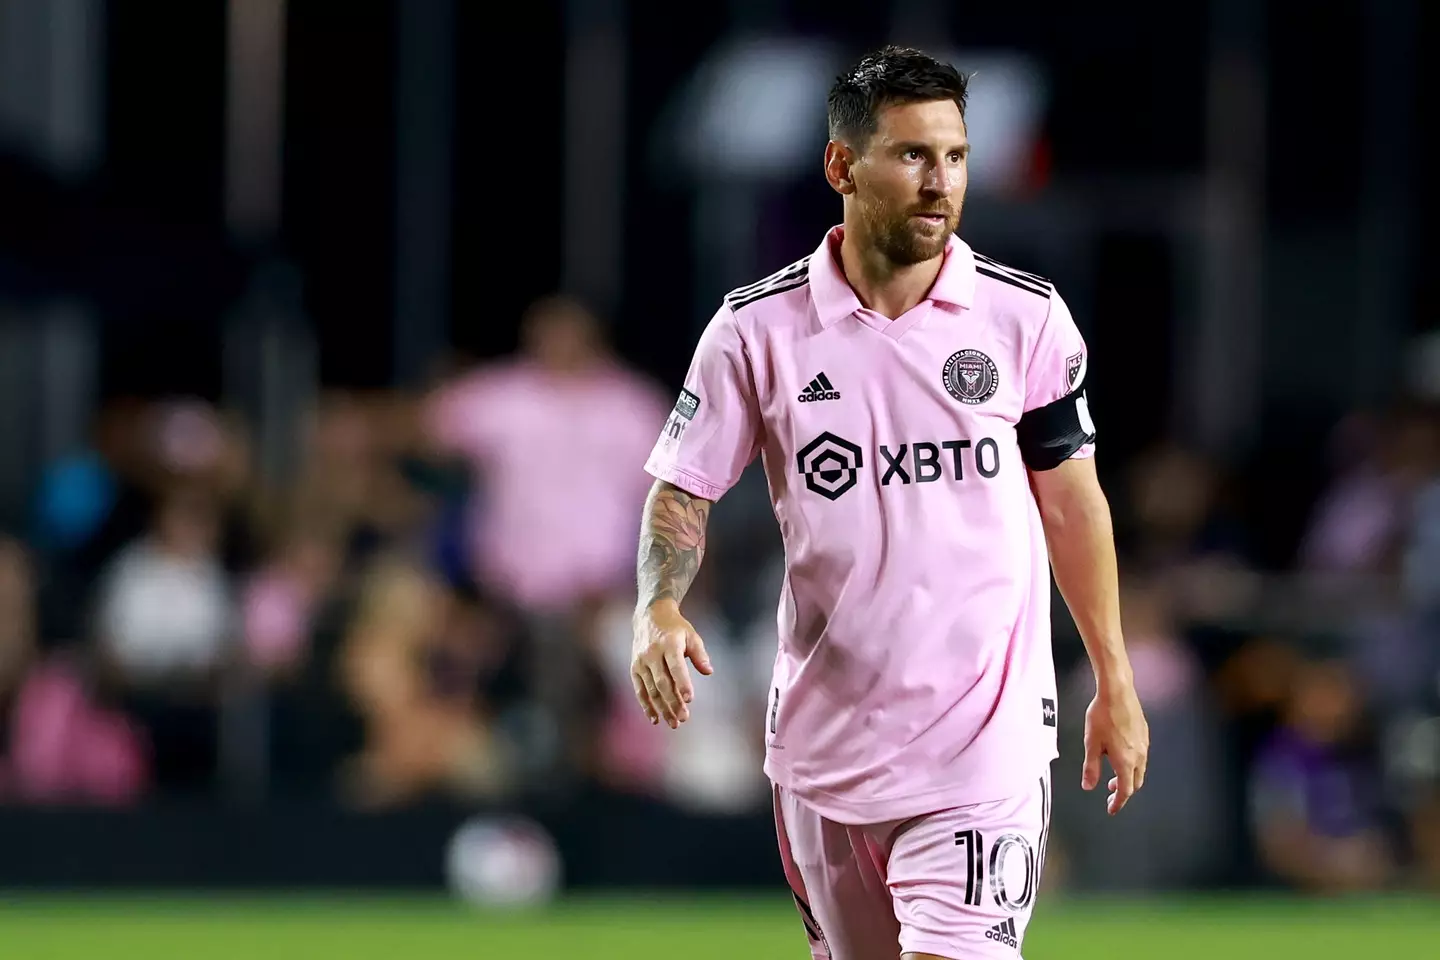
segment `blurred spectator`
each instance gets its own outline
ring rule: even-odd
[[[1348,419],[1337,429],[1332,448],[1338,474],[1317,507],[1300,553],[1305,568],[1328,573],[1373,574],[1396,570],[1402,548],[1403,534],[1410,524],[1414,499],[1436,472],[1438,451],[1433,419],[1422,409],[1409,407],[1379,421],[1359,415]]]
[[[220,526],[217,503],[207,492],[184,486],[173,491],[159,503],[151,529],[117,555],[101,582],[98,609],[98,635],[108,661],[128,683],[140,686],[210,676],[220,665],[234,632],[235,622],[229,583],[219,558]]]
[[[652,481],[642,468],[663,424],[667,408],[655,385],[617,359],[606,343],[598,320],[576,301],[556,297],[535,303],[523,321],[521,354],[514,359],[481,367],[442,387],[427,403],[422,417],[428,440],[435,449],[465,459],[477,480],[469,510],[469,549],[475,578],[500,597],[530,611],[552,613],[572,611],[588,597],[628,590],[634,573],[634,545],[642,503]]]
[[[384,547],[412,539],[425,522],[429,511],[422,497],[403,473],[403,459],[409,442],[408,433],[399,433],[393,424],[397,402],[382,395],[366,396],[352,391],[332,390],[321,397],[301,439],[303,454],[299,474],[291,485],[268,492],[263,512],[273,537],[285,538],[285,527],[301,517],[307,524],[335,530],[347,563],[359,564]]]
[[[768,796],[763,770],[763,731],[768,675],[757,682],[752,671],[748,646],[721,612],[716,599],[714,568],[703,567],[684,600],[684,614],[704,640],[715,671],[709,678],[695,673],[696,697],[691,719],[677,730],[650,724],[635,699],[630,674],[633,603],[621,597],[604,609],[597,638],[610,690],[601,740],[608,782],[624,789],[652,792],[690,809],[732,813],[761,808]],[[768,646],[772,662],[777,641],[773,624],[767,636],[762,632],[750,641]]]
[[[149,407],[135,398],[118,398],[107,403],[95,417],[90,445],[51,463],[41,476],[35,495],[32,522],[35,545],[47,562],[41,593],[42,623],[48,632],[65,637],[83,633],[83,603],[101,569],[119,549],[143,532],[151,512],[148,489],[151,479],[144,435]]]
[[[337,663],[344,685],[365,724],[365,745],[347,769],[344,784],[349,801],[366,808],[404,804],[440,791],[466,797],[494,797],[510,789],[513,759],[478,693],[481,670],[490,667],[497,651],[496,624],[477,603],[467,602],[425,571],[400,561],[383,560],[366,577],[360,606]]]
[[[148,784],[143,742],[123,716],[97,707],[74,659],[63,654],[43,655],[36,641],[35,588],[29,559],[23,545],[6,538],[0,540],[0,802],[126,804],[139,798]]]
[[[1245,540],[1224,499],[1225,483],[1216,465],[1178,444],[1162,444],[1139,458],[1130,468],[1128,490],[1129,522],[1122,525],[1122,550],[1142,566],[1164,576],[1176,614],[1186,623],[1223,623],[1240,615],[1255,601],[1260,584],[1247,562]]]
[[[465,508],[466,544],[472,581],[490,596],[531,616],[533,686],[552,732],[539,725],[527,751],[541,768],[550,763],[549,783],[558,785],[570,771],[568,761],[588,740],[582,704],[585,687],[599,666],[575,647],[581,617],[615,595],[632,597],[639,512],[652,481],[642,468],[667,415],[663,397],[654,384],[622,362],[608,347],[599,320],[576,300],[555,296],[535,303],[522,320],[522,353],[513,359],[482,366],[445,385],[425,402],[421,417],[425,443],[431,451],[464,460],[475,480]]]
[[[1101,796],[1069,790],[1055,790],[1055,834],[1064,854],[1067,877],[1086,890],[1144,889],[1171,890],[1192,887],[1214,877],[1223,864],[1225,774],[1220,745],[1220,728],[1200,664],[1181,636],[1173,600],[1164,581],[1156,575],[1129,571],[1122,577],[1123,628],[1139,694],[1150,728],[1152,750],[1144,788],[1118,818],[1110,819]],[[1093,670],[1083,661],[1062,686],[1062,733],[1066,756],[1083,756],[1084,713],[1095,693]]]
[[[244,590],[242,608],[244,646],[248,661],[267,673],[292,675],[308,653],[315,618],[342,573],[343,555],[338,537],[327,528],[316,526],[302,526],[283,539],[274,557],[250,578]]]
[[[1392,878],[1396,855],[1384,834],[1379,773],[1361,738],[1361,701],[1354,677],[1343,661],[1314,659],[1299,667],[1282,724],[1260,751],[1251,776],[1250,818],[1263,864],[1274,879],[1309,892],[1337,892],[1380,889]]]
[[[221,529],[220,507],[212,492],[184,485],[165,494],[156,509],[151,528],[117,555],[104,573],[99,585],[95,627],[100,653],[129,710],[147,727],[153,742],[157,776],[165,784],[200,787],[214,774],[217,757],[216,683],[223,665],[229,660],[238,625],[230,583],[220,557]]]

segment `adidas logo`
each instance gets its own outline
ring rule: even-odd
[[[999,942],[1012,948],[1018,948],[1018,940],[1013,919],[1006,919],[1004,922],[993,927],[986,932],[986,938]]]
[[[840,399],[841,395],[833,386],[822,371],[804,388],[797,398],[801,402],[815,402]]]

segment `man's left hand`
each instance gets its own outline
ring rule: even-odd
[[[1102,773],[1101,757],[1108,757],[1115,776],[1109,781],[1108,814],[1116,815],[1143,785],[1148,761],[1149,731],[1133,682],[1127,681],[1108,686],[1102,685],[1086,712],[1084,740],[1086,753],[1082,777],[1082,788],[1088,791],[1098,786]]]

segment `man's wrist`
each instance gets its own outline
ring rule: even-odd
[[[1091,657],[1091,663],[1096,682],[1097,691],[1102,694],[1127,691],[1133,688],[1134,679],[1132,667],[1121,643],[1110,645],[1106,649]]]
[[[679,614],[679,603],[673,596],[663,595],[646,602],[643,598],[637,607],[635,615],[636,619],[644,617],[652,617],[658,614]]]

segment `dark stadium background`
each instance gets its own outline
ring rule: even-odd
[[[1351,886],[1396,931],[1440,914],[1440,592],[1432,588],[1440,485],[1433,232],[1434,5],[1420,0],[1018,4],[935,0],[731,0],[700,6],[647,0],[0,0],[0,882],[41,952],[62,929],[100,929],[126,895],[177,889],[237,904],[237,888],[326,898],[307,918],[322,932],[352,916],[346,891],[445,897],[456,881],[456,830],[468,823],[524,823],[563,864],[564,905],[615,891],[741,889],[727,910],[786,910],[763,793],[732,791],[707,752],[753,747],[747,697],[764,695],[761,669],[776,542],[752,474],[716,513],[714,610],[738,638],[735,720],[648,781],[606,764],[627,734],[600,732],[629,694],[606,670],[617,636],[588,596],[572,618],[510,602],[463,561],[465,510],[490,501],[486,479],[418,452],[426,394],[475,362],[505,362],[521,345],[521,318],[538,297],[579,296],[599,316],[617,352],[659,395],[673,400],[702,322],[726,291],[808,254],[840,208],[819,175],[824,84],[797,130],[764,129],[780,85],[722,123],[736,154],[685,152],[686,130],[705,123],[705,96],[737,88],[714,73],[727,50],[766,56],[776,83],[830,75],[867,48],[898,39],[983,64],[974,95],[1036,96],[1034,123],[1014,130],[1013,179],[973,183],[961,234],[980,251],[1053,280],[1070,303],[1091,348],[1100,466],[1116,515],[1124,567],[1145,604],[1161,604],[1157,675],[1187,677],[1131,824],[1096,817],[1078,779],[1077,697],[1063,696],[1083,654],[1057,602],[1063,706],[1052,900],[1103,892],[1121,896],[1119,912],[1089,925],[1057,913],[1056,926],[1103,936],[1148,917],[1189,917],[1212,893],[1265,890],[1275,912],[1245,915],[1254,929],[1290,927],[1318,890]],[[199,495],[223,529],[210,557],[236,620],[221,636],[199,687],[131,683],[104,657],[105,587],[159,501]],[[497,787],[447,775],[402,789],[355,772],[381,726],[337,678],[375,576],[434,587],[428,602],[480,619],[406,641],[409,661],[447,736],[469,744],[479,728],[522,757]],[[1354,716],[1336,760],[1363,781],[1362,826],[1388,866],[1364,878],[1299,880],[1265,852],[1266,814],[1282,803],[1267,748],[1301,701]],[[335,490],[299,490],[306,463],[325,456],[307,430],[317,409],[364,433],[380,452],[372,498],[354,505],[341,564],[296,640],[306,653],[278,672],[256,668],[242,598]],[[123,720],[134,774],[79,772],[81,746],[43,746],[55,714],[26,719],[19,694],[45,665],[62,665],[96,717]],[[541,950],[540,927],[495,914],[462,921],[464,936]],[[744,168],[747,142],[798,143],[800,159]],[[578,452],[564,464],[579,485],[592,468]]]

